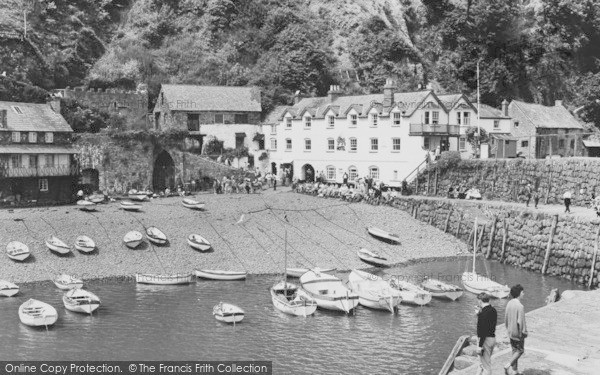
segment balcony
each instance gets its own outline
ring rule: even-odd
[[[432,135],[451,136],[458,136],[460,132],[460,125],[436,124],[410,124],[409,135],[414,136],[428,136]]]
[[[7,168],[0,165],[0,177],[41,177],[64,176],[73,176],[78,174],[78,168],[75,166],[59,166],[49,167],[27,168]]]

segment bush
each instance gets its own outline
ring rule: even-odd
[[[441,154],[440,158],[436,164],[440,169],[447,169],[454,168],[460,164],[461,160],[462,160],[459,152],[457,151],[446,151]]]

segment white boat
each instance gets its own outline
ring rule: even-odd
[[[136,273],[135,277],[137,283],[158,285],[173,285],[188,284],[192,282],[193,274],[172,274],[168,275],[160,274],[144,274]]]
[[[455,285],[446,283],[436,279],[431,279],[429,278],[422,282],[421,287],[425,290],[431,293],[433,298],[448,299],[454,301],[464,294],[463,289]]]
[[[106,197],[102,194],[94,194],[88,197],[88,199],[89,201],[97,204],[100,203],[104,202],[105,198]]]
[[[306,317],[313,314],[316,310],[318,306],[316,301],[305,292],[299,289],[297,285],[281,281],[274,285],[270,290],[273,305],[279,310],[287,314]]]
[[[18,261],[23,261],[30,256],[30,251],[27,245],[23,243],[17,241],[13,241],[8,243],[6,248],[7,256],[11,259]]]
[[[359,302],[359,296],[345,287],[340,279],[331,275],[310,270],[300,277],[300,281],[302,288],[306,291],[308,295],[315,299],[319,307],[332,310],[343,311],[347,313],[355,309]]]
[[[138,203],[136,203],[129,201],[121,201],[120,204],[121,209],[128,211],[139,211],[142,207],[142,205]]]
[[[80,200],[76,202],[77,206],[83,211],[94,211],[95,209],[96,204],[93,202],[86,200]]]
[[[187,208],[198,210],[203,210],[205,207],[205,203],[200,202],[189,198],[184,198],[182,201],[183,206]]]
[[[78,289],[83,287],[83,280],[74,277],[66,274],[62,274],[58,276],[53,280],[53,281],[58,288],[63,290],[74,289]]]
[[[96,246],[93,240],[90,238],[86,236],[82,235],[77,237],[74,245],[77,250],[84,253],[88,253],[94,251],[94,250]]]
[[[3,280],[0,280],[0,296],[9,297],[11,297],[15,295],[19,292],[19,287],[15,284],[11,282]]]
[[[60,254],[67,254],[71,252],[71,248],[62,241],[53,235],[46,240],[46,245],[50,250]]]
[[[86,290],[82,289],[72,289],[63,294],[63,303],[66,309],[75,312],[90,314],[97,309],[98,309],[101,303],[99,298],[94,294]]]
[[[138,201],[144,201],[149,200],[149,198],[147,194],[129,194],[128,196],[131,200]]]
[[[221,302],[213,308],[213,314],[217,320],[227,323],[237,323],[241,321],[244,317],[244,311],[237,306],[227,303]]]
[[[391,287],[399,291],[402,297],[402,303],[421,306],[425,305],[431,302],[432,298],[432,294],[418,286],[407,281],[402,280],[396,277],[391,278],[387,281]]]
[[[194,270],[196,277],[214,280],[244,280],[247,276],[247,272],[243,271],[229,271],[217,270],[199,269]]]
[[[287,268],[287,275],[290,277],[300,278],[302,275],[310,270],[313,270],[320,273],[328,273],[332,272],[336,270],[335,268],[321,268],[317,267],[313,268]]]
[[[397,309],[402,300],[401,292],[393,288],[385,281],[378,276],[359,270],[353,270],[349,275],[348,284],[351,290],[359,296],[359,303],[364,306],[375,309],[386,310],[394,313]]]
[[[364,248],[362,248],[356,252],[358,256],[364,263],[378,267],[388,267],[389,265],[386,258],[377,253]]]
[[[41,326],[49,326],[54,324],[58,318],[58,313],[54,307],[46,303],[33,299],[29,299],[29,300],[20,305],[18,312],[20,320],[23,324],[36,327]]]
[[[142,237],[143,237],[141,233],[137,231],[130,231],[124,236],[123,240],[127,247],[132,248],[134,248],[138,246],[142,241]]]
[[[367,227],[367,230],[369,234],[376,238],[384,241],[387,242],[395,244],[400,244],[400,239],[398,235],[397,234],[389,233],[381,229],[374,227],[370,226],[372,227]]]
[[[187,239],[187,243],[193,248],[200,251],[206,251],[210,250],[212,246],[211,245],[205,238],[197,234],[190,234]]]
[[[148,227],[146,230],[146,235],[148,239],[148,240],[157,245],[162,245],[166,244],[167,240],[167,238],[165,234],[157,228],[155,227]]]

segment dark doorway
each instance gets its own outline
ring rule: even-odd
[[[271,165],[271,173],[276,176],[277,174],[277,164],[274,162],[272,162]]]
[[[95,169],[86,169],[82,171],[81,178],[81,183],[84,187],[84,189],[87,189],[86,193],[89,194],[99,190],[99,171]]]
[[[314,182],[315,176],[314,168],[309,164],[307,164],[302,167],[302,172],[303,176],[300,177],[303,179],[307,182]]]
[[[164,191],[168,187],[174,190],[175,180],[175,171],[174,162],[171,156],[167,151],[163,150],[158,155],[155,160],[153,174],[153,188],[155,192]]]

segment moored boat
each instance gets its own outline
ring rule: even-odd
[[[287,314],[306,317],[313,314],[316,310],[318,305],[316,301],[303,291],[299,289],[297,285],[281,281],[273,286],[270,290],[273,305],[279,310]]]
[[[218,305],[214,306],[213,310],[213,314],[217,320],[227,323],[237,323],[243,320],[245,314],[243,310],[237,306],[229,303],[220,302]]]
[[[9,297],[11,297],[15,295],[19,292],[19,287],[15,284],[11,282],[3,280],[0,280],[0,296]]]
[[[396,234],[390,233],[378,228],[370,226],[371,227],[367,227],[367,230],[369,234],[378,239],[387,242],[394,244],[400,244],[400,239],[398,235]]]
[[[471,292],[476,294],[485,293],[489,295],[494,298],[500,299],[507,298],[510,292],[510,288],[506,285],[503,285],[494,281],[487,277],[478,274],[474,272],[464,272],[462,276],[462,281],[463,285],[467,291]]]
[[[183,206],[187,208],[198,210],[203,210],[205,207],[205,203],[201,202],[188,198],[184,198],[182,201]]]
[[[144,274],[136,273],[135,277],[137,283],[158,285],[173,285],[188,284],[192,281],[193,275],[191,274]]]
[[[167,240],[166,236],[162,231],[155,227],[148,227],[146,230],[146,235],[148,239],[148,240],[157,245],[162,245],[166,244]]]
[[[41,301],[33,299],[29,299],[29,300],[20,305],[18,312],[20,320],[23,324],[36,327],[41,326],[49,326],[55,324],[58,318],[58,313],[54,307]]]
[[[421,283],[421,287],[425,290],[431,293],[433,298],[448,299],[454,301],[458,299],[463,293],[463,289],[455,285],[446,283],[436,279],[431,279],[429,278]]]
[[[402,300],[401,292],[393,288],[385,281],[378,276],[359,270],[352,270],[349,276],[348,283],[351,290],[359,296],[359,303],[364,306],[375,309],[386,310],[394,313],[397,309]]]
[[[142,237],[143,237],[141,233],[137,231],[131,231],[127,233],[126,233],[123,240],[127,247],[132,248],[132,249],[138,246],[142,241]]]
[[[76,203],[80,210],[85,211],[91,211],[95,210],[96,203],[86,200],[80,200],[76,202]]]
[[[139,193],[135,194],[129,194],[128,196],[131,200],[138,201],[144,201],[149,200],[149,198],[147,194],[142,194]]]
[[[194,272],[197,277],[206,279],[217,280],[244,280],[247,276],[247,272],[243,271],[230,271],[216,270],[200,269],[196,269]]]
[[[99,298],[93,293],[83,289],[72,289],[63,294],[63,303],[66,309],[75,312],[90,314],[97,309],[98,309],[101,303]]]
[[[58,288],[63,290],[74,289],[78,289],[83,287],[83,280],[74,277],[66,274],[62,274],[58,276],[53,280],[53,281]]]
[[[46,240],[46,245],[50,250],[63,255],[68,253],[71,252],[71,248],[62,241],[55,236],[53,235]]]
[[[212,245],[203,237],[197,234],[190,234],[187,239],[187,243],[193,248],[200,251],[208,251],[211,249]]]
[[[30,256],[30,251],[27,245],[18,241],[13,241],[8,243],[6,248],[7,256],[11,259],[18,261],[23,261]]]
[[[89,201],[97,204],[100,203],[104,202],[105,198],[106,197],[102,194],[93,194],[92,196],[91,194],[88,198]]]
[[[392,288],[397,289],[402,297],[402,303],[421,306],[425,305],[431,302],[432,296],[429,292],[412,283],[400,279],[395,277],[387,281]]]
[[[90,238],[86,236],[82,235],[77,237],[74,245],[77,250],[83,253],[88,253],[94,251],[94,250],[96,246],[93,240]]]
[[[386,258],[377,253],[364,248],[360,248],[357,252],[358,257],[364,262],[371,265],[378,267],[388,267],[389,265]]]
[[[138,211],[140,210],[142,206],[141,204],[129,201],[121,201],[120,204],[121,209],[128,211]]]
[[[320,273],[328,273],[332,272],[336,270],[336,268],[322,268],[317,267],[313,268],[286,268],[288,276],[298,278],[302,276],[302,275],[310,270],[313,270]]]
[[[310,270],[300,277],[300,282],[303,289],[309,296],[315,299],[319,307],[332,310],[342,311],[348,313],[354,309],[359,304],[359,296],[345,287],[340,279],[335,276]]]

